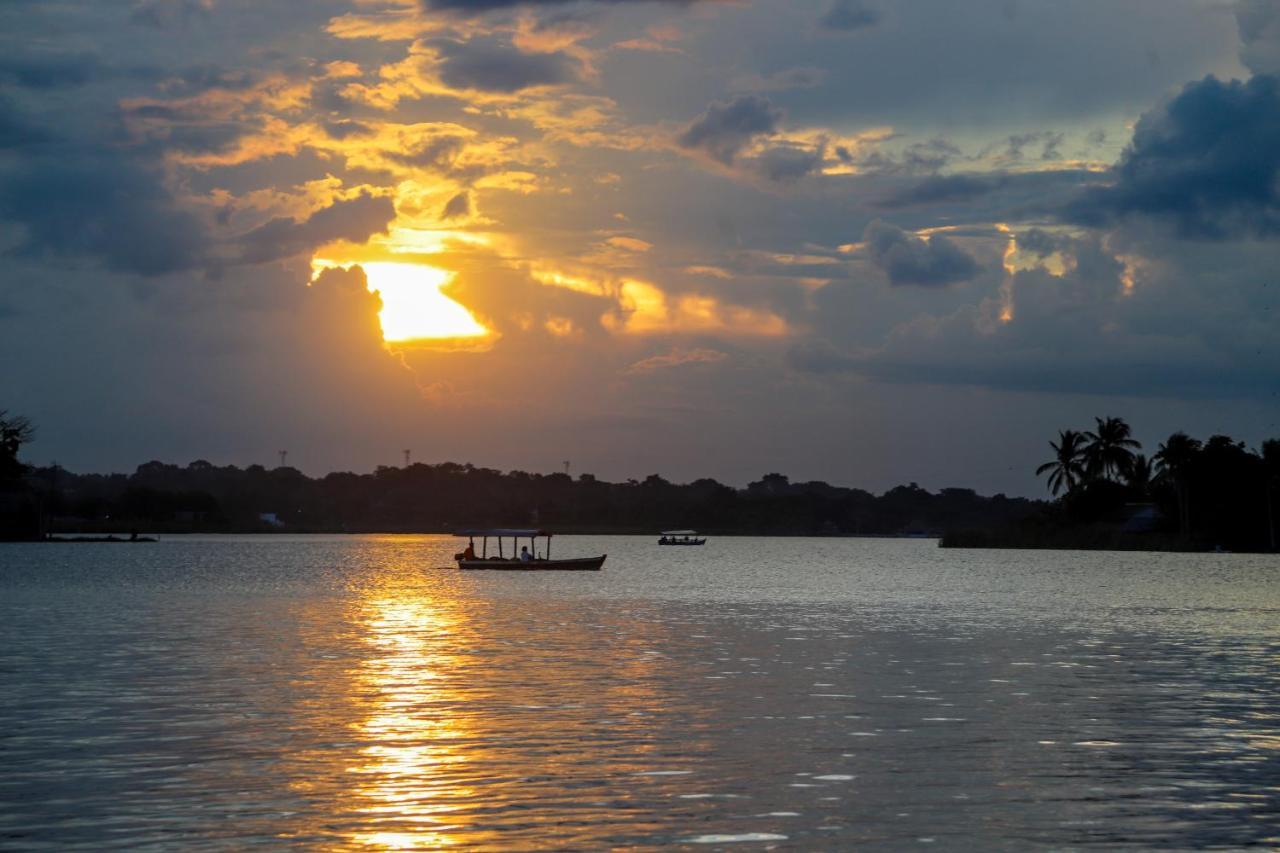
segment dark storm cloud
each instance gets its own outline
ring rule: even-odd
[[[1222,81],[1211,77],[1189,84],[1168,104],[1144,115],[1138,123],[1131,144],[1116,167],[1114,184],[1088,189],[1066,207],[1064,218],[1079,225],[1104,226],[1126,216],[1146,216],[1169,222],[1181,237],[1215,240],[1246,236],[1273,236],[1280,232],[1280,78],[1263,74],[1246,81]]]
[[[875,220],[868,225],[863,236],[872,260],[888,275],[891,285],[906,285],[940,286],[973,278],[981,269],[974,259],[946,237],[936,234],[926,240],[886,222]]]
[[[875,26],[881,19],[882,13],[861,0],[834,0],[830,8],[819,20],[820,26],[828,30],[843,32],[857,31]]]
[[[20,166],[0,174],[0,217],[24,225],[26,234],[14,253],[27,256],[80,257],[101,260],[109,269],[146,275],[157,275],[199,266],[206,250],[206,235],[198,218],[180,208],[164,185],[160,170],[112,151],[90,152],[69,148],[62,151],[49,151],[23,161]]]
[[[562,84],[577,79],[578,63],[570,57],[561,53],[526,54],[505,43],[483,40],[473,40],[466,42],[447,42],[440,46],[441,61],[439,72],[444,83],[453,88],[509,93],[537,86]]]
[[[282,217],[274,219],[242,236],[236,241],[240,250],[240,260],[249,263],[260,263],[288,257],[315,249],[325,244],[339,239],[362,244],[371,234],[383,232],[395,215],[394,205],[390,199],[362,193],[354,198],[338,201],[301,221]]]
[[[731,165],[737,156],[756,136],[774,134],[783,114],[767,99],[757,95],[744,95],[727,102],[715,102],[676,139],[677,144],[686,149],[701,151],[723,165]]]

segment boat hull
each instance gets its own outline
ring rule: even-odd
[[[595,557],[566,559],[545,559],[525,561],[506,559],[477,559],[471,560],[461,559],[457,561],[459,570],[548,571],[600,571],[607,555]]]
[[[700,546],[706,544],[706,539],[698,539],[700,540],[684,541],[663,541],[659,540],[658,544],[664,546]]]

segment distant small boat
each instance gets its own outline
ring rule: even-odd
[[[699,538],[697,532],[693,530],[677,530],[673,531],[664,531],[660,533],[659,545],[682,546],[697,546],[704,545],[707,541],[705,537]]]
[[[576,571],[600,571],[607,556],[551,559],[550,555],[551,533],[535,529],[483,529],[458,531],[454,535],[469,538],[469,543],[465,550],[454,555],[460,570],[494,570],[527,571],[565,570]],[[488,541],[491,536],[497,539],[497,556],[488,556]],[[511,556],[506,556],[502,542],[507,536],[512,539]],[[545,538],[545,551],[539,556],[536,546],[538,538]],[[517,552],[520,540],[528,538],[530,544]],[[481,538],[481,551],[476,553],[476,538]]]

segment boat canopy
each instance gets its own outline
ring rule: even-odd
[[[519,538],[542,537],[550,537],[552,533],[539,529],[520,529],[497,528],[493,529],[467,529],[455,531],[455,537],[514,537]]]
[[[666,536],[696,536],[698,531],[690,530],[672,530],[670,531],[662,531],[659,535]]]

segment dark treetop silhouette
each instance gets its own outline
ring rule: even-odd
[[[1020,545],[1036,537],[1055,545],[1133,547],[1146,542],[1149,547],[1222,548],[1233,550],[1275,551],[1277,547],[1277,491],[1280,487],[1280,440],[1267,440],[1256,453],[1228,436],[1216,435],[1203,442],[1177,431],[1162,443],[1151,460],[1136,452],[1142,445],[1131,437],[1130,425],[1118,417],[1095,418],[1096,430],[1082,434],[1068,429],[1060,432],[1058,442],[1049,442],[1055,458],[1037,468],[1037,475],[1047,474],[1050,494],[1061,498],[1005,538]],[[1167,541],[1117,536],[1135,530],[1172,537]]]

